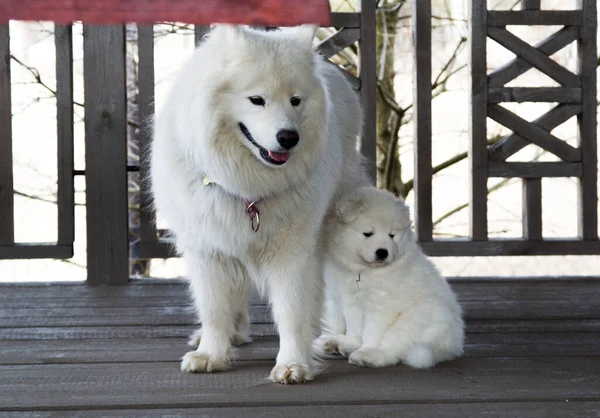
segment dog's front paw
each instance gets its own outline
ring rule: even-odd
[[[382,360],[383,357],[381,351],[376,349],[361,348],[355,351],[348,357],[349,363],[357,365],[363,367],[382,367],[386,365]]]
[[[322,336],[315,340],[313,346],[318,353],[333,354],[339,354],[338,347],[338,340],[333,337]]]
[[[229,357],[221,358],[216,358],[204,353],[196,351],[187,352],[182,359],[181,366],[181,371],[192,372],[207,373],[227,370],[231,364]]]
[[[312,376],[307,365],[295,363],[288,364],[276,364],[272,370],[269,378],[274,382],[286,384],[303,383],[309,380],[312,380]]]

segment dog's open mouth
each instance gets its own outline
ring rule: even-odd
[[[270,151],[264,148],[257,143],[253,138],[251,134],[247,128],[244,124],[240,122],[239,125],[240,129],[248,141],[258,148],[260,153],[261,158],[267,162],[274,165],[283,165],[288,161],[290,154],[289,152],[280,152]]]

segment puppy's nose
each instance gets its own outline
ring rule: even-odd
[[[299,140],[299,135],[297,131],[293,130],[281,130],[276,134],[276,138],[279,144],[284,148],[288,150],[294,147],[298,144]]]
[[[375,254],[378,260],[382,261],[386,259],[388,256],[388,250],[380,248],[376,250]]]

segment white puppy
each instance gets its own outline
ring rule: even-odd
[[[403,202],[387,192],[371,187],[361,187],[347,194],[338,202],[335,213],[328,224],[329,231],[325,267],[327,294],[326,331],[318,341],[327,352],[338,352],[348,357],[350,362],[361,366],[382,367],[402,362],[416,368],[430,367],[438,362],[455,358],[463,353],[464,326],[460,307],[448,284],[422,252],[413,235],[408,208]]]
[[[322,223],[334,200],[347,189],[365,182],[355,143],[361,127],[361,111],[357,94],[339,70],[313,51],[312,44],[315,28],[303,26],[268,32],[227,25],[217,25],[181,70],[163,107],[157,115],[152,146],[151,177],[155,204],[175,235],[177,249],[183,256],[202,327],[198,349],[184,355],[181,368],[191,372],[222,371],[230,366],[232,345],[248,341],[248,302],[253,283],[269,298],[280,337],[280,351],[270,376],[275,382],[292,383],[312,379],[318,371],[318,364],[313,357],[312,342],[318,329],[323,299],[322,268],[323,248]]]

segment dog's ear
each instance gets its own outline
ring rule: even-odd
[[[336,203],[334,212],[339,221],[343,223],[347,223],[351,222],[356,219],[361,212],[365,209],[365,203],[362,197],[359,193],[354,192],[347,195],[342,198]]]
[[[298,42],[307,48],[311,48],[318,26],[311,24],[305,24],[297,26],[280,28],[283,35]]]
[[[397,201],[396,206],[396,212],[398,216],[402,222],[403,226],[407,228],[412,228],[412,223],[411,218],[410,209],[403,199],[397,196],[396,201]]]

